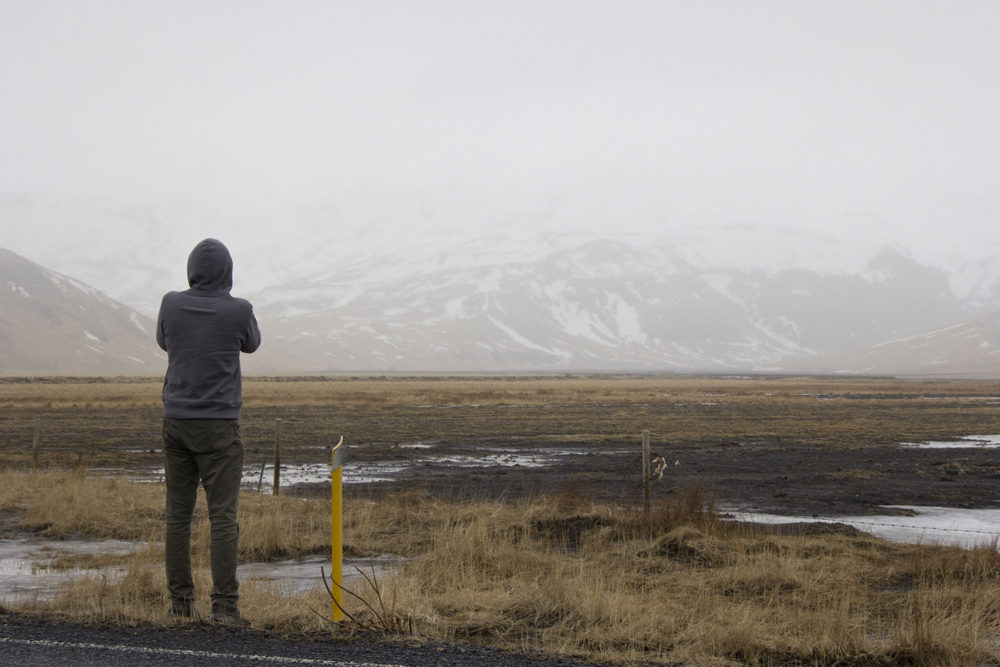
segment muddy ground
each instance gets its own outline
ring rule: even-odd
[[[658,447],[653,450],[669,461],[667,471],[652,487],[653,502],[696,484],[714,493],[719,507],[794,516],[886,514],[885,505],[921,505],[970,508],[1000,508],[1000,451],[993,449],[961,450],[933,450],[880,446],[838,449],[758,441],[753,443],[725,442],[688,448]],[[496,500],[545,493],[567,493],[601,502],[641,504],[641,459],[635,443],[616,443],[615,454],[596,454],[583,447],[577,455],[564,456],[554,465],[538,468],[504,468],[464,469],[432,464],[418,467],[399,481],[372,483],[354,491],[376,495],[408,488],[446,497],[473,497]],[[473,455],[484,447],[511,447],[509,442],[485,442],[445,445],[439,453]],[[294,493],[313,494],[328,492],[329,485],[304,485]]]
[[[794,515],[850,515],[884,513],[883,505],[929,505],[971,508],[1000,508],[1000,449],[918,449],[900,444],[1000,433],[1000,382],[827,378],[601,376],[556,378],[347,378],[280,382],[275,379],[247,380],[243,422],[248,469],[257,469],[272,457],[276,420],[281,419],[282,463],[328,462],[330,448],[342,434],[358,467],[398,462],[407,464],[391,480],[346,486],[347,492],[372,496],[410,489],[450,498],[514,499],[530,495],[567,493],[601,502],[641,504],[640,433],[650,429],[653,448],[669,465],[653,489],[654,501],[697,483],[712,491],[721,507]],[[30,467],[35,417],[39,418],[39,466],[83,468],[96,475],[161,466],[158,379],[121,384],[123,398],[110,398],[119,386],[115,380],[54,384],[22,381],[0,387],[0,463],[13,467]],[[550,466],[486,465],[489,456],[542,457],[552,450],[561,452]],[[328,494],[328,483],[288,488],[289,494]],[[446,461],[457,457],[465,461],[485,459],[481,468]]]

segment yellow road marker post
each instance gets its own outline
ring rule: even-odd
[[[342,435],[339,442],[332,450],[331,488],[332,512],[331,522],[332,532],[332,551],[331,578],[334,584],[331,592],[333,596],[331,617],[334,623],[340,623],[343,619],[343,539],[342,530],[343,518],[342,467],[346,459],[346,449],[342,448],[344,440]]]

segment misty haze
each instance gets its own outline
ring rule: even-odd
[[[316,5],[289,12],[272,3],[238,8],[225,2],[202,6],[120,6],[113,12],[66,2],[56,14],[22,3],[3,9],[0,151],[1,335],[0,372],[20,374],[157,374],[165,361],[145,342],[163,292],[187,288],[183,268],[188,250],[203,237],[218,237],[232,249],[236,264],[234,293],[254,302],[267,345],[245,363],[250,373],[353,371],[756,371],[995,375],[1000,369],[990,316],[1000,308],[1000,256],[996,236],[998,162],[996,45],[988,30],[997,13],[990,4],[914,4],[905,11],[857,2],[827,6],[639,3],[627,9],[553,2],[518,7],[382,4],[353,9]],[[872,354],[865,348],[961,325],[971,333],[950,344]]]

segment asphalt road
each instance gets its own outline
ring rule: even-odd
[[[463,667],[581,667],[586,664],[552,655],[508,653],[488,648],[430,641],[408,643],[384,641],[378,635],[353,635],[325,638],[290,638],[270,633],[208,625],[192,625],[167,628],[81,627],[0,612],[0,665],[34,667],[70,665],[74,667],[151,665],[233,667],[248,665],[256,666],[419,667],[444,665]]]

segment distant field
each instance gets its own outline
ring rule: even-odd
[[[613,445],[634,442],[643,429],[650,430],[656,443],[675,449],[733,441],[757,441],[851,447],[945,438],[967,434],[1000,432],[1000,399],[1000,381],[807,378],[754,378],[611,376],[571,376],[567,377],[532,377],[246,378],[245,383],[244,429],[250,462],[265,455],[273,440],[274,419],[283,419],[282,437],[291,452],[298,446],[333,443],[341,434],[349,444],[371,446],[431,439],[445,443],[481,438],[500,438],[548,443],[574,442]],[[95,380],[66,378],[28,381],[4,377],[0,381],[0,451],[8,464],[22,462],[32,441],[35,416],[41,419],[41,444],[50,463],[65,463],[81,454],[96,459],[144,458],[141,451],[160,447],[160,378]]]

